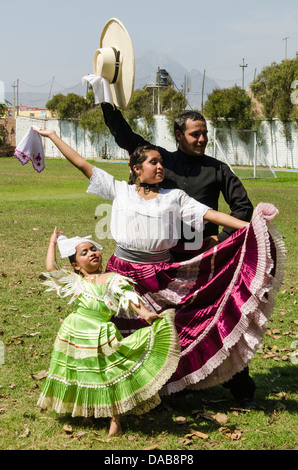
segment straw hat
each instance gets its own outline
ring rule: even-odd
[[[100,40],[100,48],[95,51],[93,63],[94,74],[107,79],[110,85],[113,101],[116,106],[123,108],[128,105],[132,95],[134,87],[135,68],[134,57],[134,53],[132,43],[128,33],[123,24],[117,18],[113,18],[108,21],[103,29]]]

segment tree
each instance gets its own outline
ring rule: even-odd
[[[58,111],[59,105],[65,98],[65,95],[64,95],[60,93],[53,96],[51,100],[49,100],[46,104],[46,108],[52,112],[52,114],[57,115],[58,115]]]
[[[287,59],[282,61],[281,64],[274,63],[264,68],[251,85],[251,89],[254,95],[254,98],[262,104],[262,110],[264,115],[270,122],[271,126],[274,118],[278,118],[282,123],[284,127],[284,132],[288,143],[291,138],[290,130],[288,124],[291,121],[298,123],[297,104],[293,103],[291,99],[293,91],[292,85],[296,78],[297,80],[298,60],[297,54],[295,59]]]
[[[8,110],[8,108],[7,104],[3,103],[0,103],[0,118],[1,118],[5,115]],[[2,138],[4,136],[4,132],[0,129],[0,145],[3,145],[4,142]]]
[[[292,89],[292,84],[298,77],[297,73],[298,67],[298,56],[295,57],[297,58],[284,60],[280,64],[274,63],[264,68],[251,85],[251,89],[255,97],[263,106],[263,111],[264,115],[267,119],[271,120],[275,117],[284,123],[293,120],[297,120],[297,105],[293,104],[291,99]]]
[[[152,102],[150,93],[146,90],[142,89],[138,89],[134,91],[129,104],[122,112],[124,117],[127,121],[133,130],[136,131],[146,139],[149,140],[152,138],[152,132],[150,128],[154,122],[152,108]],[[138,126],[137,121],[140,117],[144,120],[145,124],[144,126]]]
[[[91,109],[86,112],[81,116],[80,123],[82,128],[87,130],[91,133],[97,133],[101,134],[107,131],[107,126],[105,124],[103,115],[102,111],[100,107],[96,107],[92,109]]]
[[[167,118],[168,127],[173,136],[174,134],[174,121],[177,116],[185,111],[187,105],[187,101],[183,93],[175,91],[173,88],[168,88],[167,90],[163,91],[160,98],[161,102],[162,110],[163,114],[165,114]]]
[[[82,128],[89,131],[90,137],[91,142],[95,142],[96,138],[99,143],[100,137],[103,137],[105,140],[104,144],[101,150],[101,155],[103,158],[107,158],[107,140],[110,134],[108,129],[105,123],[101,107],[96,106],[86,112],[82,115],[80,120],[80,124]]]
[[[172,114],[176,116],[175,117],[185,111],[187,105],[187,101],[184,95],[180,92],[175,91],[173,88],[169,88],[161,94],[161,102],[163,114],[164,113],[168,115]]]
[[[204,114],[206,118],[210,119],[214,127],[242,129],[250,129],[253,127],[254,121],[252,114],[252,107],[251,98],[247,95],[246,91],[236,85],[228,89],[215,89],[212,93],[208,95],[208,98],[204,106]]]
[[[87,111],[91,108],[92,104],[92,100],[86,99],[82,96],[72,93],[67,95],[59,94],[55,95],[51,100],[47,102],[46,107],[57,115],[59,119],[66,119],[64,120],[73,119],[79,119]]]

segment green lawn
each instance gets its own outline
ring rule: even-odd
[[[155,448],[162,450],[274,450],[298,449],[297,424],[297,354],[298,349],[297,302],[297,233],[298,229],[297,210],[297,187],[298,177],[296,173],[277,172],[278,179],[258,180],[243,180],[254,206],[261,201],[273,203],[281,211],[274,221],[284,238],[287,250],[287,261],[283,285],[276,299],[276,304],[262,346],[250,364],[250,370],[257,386],[256,398],[261,406],[260,410],[247,412],[240,410],[227,390],[220,386],[200,392],[187,391],[165,398],[159,407],[140,418],[129,416],[123,419],[124,436],[107,439],[108,420],[98,420],[94,426],[84,426],[81,419],[73,419],[69,416],[58,417],[54,412],[40,412],[35,406],[44,381],[38,374],[48,369],[54,338],[62,320],[70,311],[67,301],[45,292],[39,276],[45,269],[45,257],[49,237],[55,224],[69,236],[95,234],[97,220],[95,214],[96,207],[102,200],[86,193],[88,183],[85,177],[64,160],[46,159],[46,168],[40,175],[33,170],[31,163],[23,167],[16,159],[1,158],[0,163],[1,184],[0,215],[0,280],[1,284],[0,317],[0,450],[43,450],[48,449],[77,450],[89,449],[96,450],[115,449],[136,450]],[[129,169],[125,163],[95,163],[120,179],[127,180]],[[113,252],[115,244],[113,240],[102,240],[105,264]],[[222,200],[220,210],[229,211]]]

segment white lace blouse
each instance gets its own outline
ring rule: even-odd
[[[181,189],[161,189],[156,198],[147,200],[138,195],[135,185],[130,185],[124,181],[115,180],[113,176],[95,166],[86,191],[106,199],[113,201],[111,219],[111,235],[118,245],[132,250],[156,252],[169,249],[176,245],[181,236],[181,220],[189,227],[189,233],[182,233],[187,240],[193,239],[195,230],[197,247],[201,246],[204,224],[203,217],[209,208],[190,197]]]

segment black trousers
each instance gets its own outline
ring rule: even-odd
[[[222,384],[224,388],[228,389],[237,401],[241,401],[242,399],[247,398],[253,400],[254,394],[256,388],[255,384],[253,380],[250,376],[248,366],[242,371],[235,374],[229,381]]]

